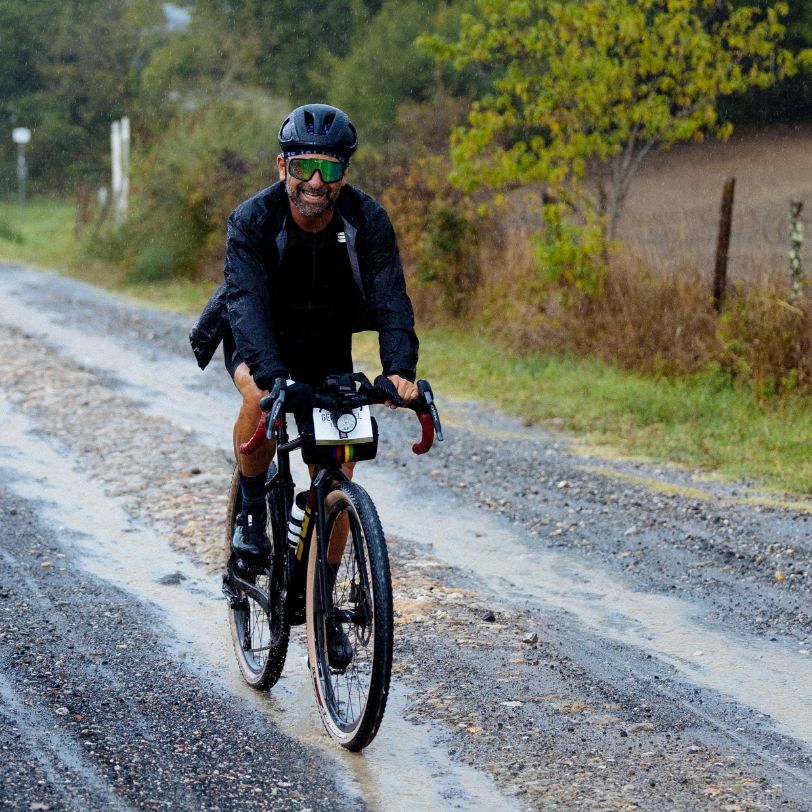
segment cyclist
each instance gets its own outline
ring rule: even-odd
[[[357,147],[357,133],[347,114],[327,104],[307,104],[293,110],[280,126],[278,137],[281,151],[277,158],[279,181],[240,204],[229,217],[223,283],[189,335],[199,364],[204,368],[221,339],[227,368],[243,399],[232,435],[241,479],[243,510],[237,518],[232,545],[235,554],[246,559],[265,556],[271,547],[266,530],[265,476],[274,450],[269,440],[252,457],[241,456],[237,447],[251,437],[261,416],[259,401],[278,377],[319,385],[327,374],[352,371],[351,333],[370,329],[378,331],[382,368],[403,404],[418,396],[415,380],[418,348],[411,303],[407,294],[394,231],[386,211],[368,195],[347,183],[350,160]],[[389,406],[398,405],[394,394]],[[351,476],[352,463],[344,471]]]

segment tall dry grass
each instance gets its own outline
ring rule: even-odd
[[[600,297],[566,295],[548,283],[530,239],[540,226],[530,197],[512,203],[480,223],[476,260],[479,266],[477,289],[469,292],[465,313],[455,319],[442,307],[442,298],[432,284],[416,278],[410,280],[419,319],[429,324],[454,322],[466,329],[486,329],[497,340],[518,354],[541,353],[596,357],[620,368],[656,375],[683,375],[714,367],[724,371],[732,381],[753,387],[765,396],[812,386],[812,322],[808,299],[790,304],[788,271],[766,268],[730,283],[721,316],[714,310],[710,271],[695,261],[651,265],[641,252],[626,248],[612,254]],[[689,243],[674,247],[675,256],[692,257]]]

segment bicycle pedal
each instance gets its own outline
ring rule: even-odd
[[[231,584],[230,577],[227,573],[224,573],[222,577],[223,578],[222,587],[222,592],[226,598],[231,609],[238,609],[242,600],[233,588]]]
[[[262,574],[266,568],[265,562],[261,560],[254,560],[234,555],[231,561],[231,566],[236,577],[246,581],[253,582],[256,576]]]

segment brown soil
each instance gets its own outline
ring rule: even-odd
[[[634,182],[618,234],[631,254],[640,257],[646,265],[684,269],[707,269],[708,277],[712,274],[723,184],[727,177],[735,177],[736,183],[728,277],[753,280],[788,272],[789,201],[800,200],[806,203],[808,213],[812,207],[812,123],[761,128],[738,128],[727,142],[711,141],[681,145],[648,158]]]

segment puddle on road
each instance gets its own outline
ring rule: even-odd
[[[387,532],[430,543],[437,558],[455,567],[474,572],[497,595],[510,596],[510,601],[550,604],[571,614],[604,637],[649,651],[681,671],[689,681],[713,689],[772,718],[788,734],[812,746],[812,658],[788,652],[784,647],[753,636],[737,635],[715,631],[697,618],[698,607],[684,600],[635,590],[621,578],[587,566],[573,556],[544,549],[531,549],[519,530],[485,513],[450,515],[440,500],[422,501],[419,514],[401,508],[410,498],[396,477],[377,470],[374,497]],[[432,515],[431,523],[425,522],[425,515]]]
[[[321,726],[307,669],[304,635],[295,629],[283,677],[270,694],[259,694],[244,684],[235,664],[219,580],[174,550],[158,535],[134,526],[117,500],[106,498],[71,468],[69,462],[46,443],[34,437],[28,421],[0,399],[2,469],[14,472],[7,480],[11,488],[23,498],[43,504],[45,514],[56,527],[69,530],[85,570],[150,602],[162,611],[178,639],[168,642],[176,656],[250,703],[286,734],[320,750],[333,765],[332,774],[347,793],[361,797],[373,809],[398,812],[457,808],[469,810],[519,809],[513,800],[500,795],[488,777],[467,766],[455,764],[437,743],[430,726],[413,725],[402,718],[408,695],[403,687],[393,683],[383,724],[374,742],[361,754],[351,754],[332,744]],[[12,437],[25,441],[25,452],[8,444]]]
[[[204,397],[198,392],[207,380],[196,366],[190,348],[187,361],[166,354],[158,360],[145,357],[144,351],[122,346],[114,335],[98,340],[90,340],[81,330],[60,324],[62,314],[41,310],[26,303],[27,293],[48,286],[49,273],[11,270],[6,265],[0,274],[0,310],[3,322],[29,334],[40,335],[76,361],[87,367],[112,373],[124,384],[123,393],[144,404],[144,411],[171,421],[184,432],[193,432],[209,446],[222,447],[224,437],[230,437],[236,408],[230,382],[225,389],[211,387]],[[200,400],[209,405],[220,397],[215,413],[219,420],[211,420],[211,409],[201,409]],[[87,294],[121,304],[107,293],[91,291]],[[219,352],[211,365],[223,364]],[[216,379],[209,370],[208,383]]]

